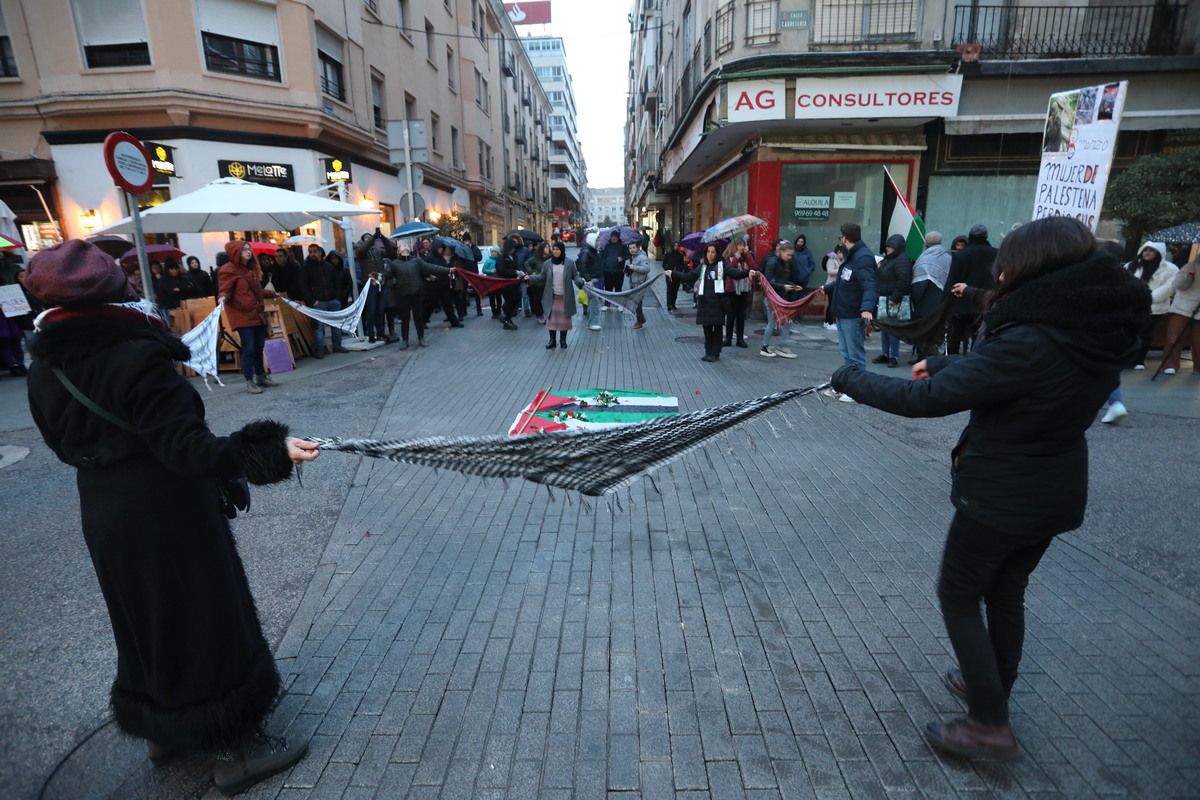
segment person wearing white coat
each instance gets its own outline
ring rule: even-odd
[[[1154,333],[1163,316],[1168,312],[1172,295],[1174,291],[1173,280],[1178,271],[1178,267],[1168,260],[1165,244],[1161,242],[1147,241],[1142,245],[1136,258],[1125,265],[1129,273],[1147,283],[1152,293],[1151,321],[1148,327],[1141,335],[1142,348],[1135,369],[1145,369],[1145,359],[1150,349]]]

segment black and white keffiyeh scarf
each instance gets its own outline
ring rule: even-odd
[[[763,397],[605,430],[553,432],[512,437],[503,435],[436,437],[412,440],[388,440],[311,438],[323,450],[335,450],[486,477],[518,478],[591,496],[603,496],[631,483],[638,476],[649,474],[737,425],[793,399],[817,392],[825,385],[783,391]]]
[[[637,308],[644,296],[650,288],[664,274],[660,272],[657,276],[629,290],[621,292],[611,292],[599,289],[588,284],[583,288],[590,296],[608,301],[626,313],[636,316]]]

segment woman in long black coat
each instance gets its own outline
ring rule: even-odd
[[[944,676],[947,690],[967,701],[967,717],[947,724],[930,723],[925,732],[934,745],[964,756],[1016,760],[1021,754],[1009,720],[1008,697],[1017,677],[1024,639],[1024,594],[1030,575],[1055,536],[1080,527],[1086,506],[1088,457],[1085,432],[1139,352],[1138,335],[1150,312],[1150,290],[1123,270],[1113,255],[1099,249],[1090,230],[1072,218],[1054,217],[1031,222],[1006,236],[995,261],[998,279],[977,345],[967,356],[935,356],[913,366],[913,380],[890,378],[845,366],[832,376],[833,387],[862,403],[909,418],[943,416],[969,410],[970,419],[951,455],[953,517],[945,545],[938,587],[943,619],[960,667]],[[980,602],[986,606],[987,625],[980,615]]]
[[[705,362],[714,362],[719,360],[722,347],[722,331],[731,307],[731,297],[735,292],[735,281],[749,276],[750,270],[731,268],[721,257],[717,243],[706,244],[703,257],[696,266],[695,277],[696,323],[703,327],[705,340],[705,355],[700,359]]]
[[[218,480],[243,477],[259,485],[288,479],[294,463],[316,458],[316,445],[288,437],[287,426],[267,420],[252,423],[225,438],[208,431],[202,399],[175,367],[189,356],[187,346],[167,333],[159,318],[123,301],[130,299],[125,276],[111,259],[89,243],[71,240],[35,255],[24,281],[29,290],[52,308],[39,318],[28,390],[33,419],[58,459],[76,468],[83,532],[107,606],[117,647],[117,673],[110,696],[115,718],[123,731],[150,741],[150,756],[156,763],[181,753],[224,749],[213,771],[219,789],[237,792],[301,758],[307,744],[294,741],[290,748],[261,735],[261,727],[278,694],[281,682],[263,633],[230,528],[220,508]],[[99,410],[73,396],[72,385]]]

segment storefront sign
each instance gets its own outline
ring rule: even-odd
[[[1057,216],[1072,216],[1095,232],[1104,196],[1128,84],[1123,81],[1083,88],[1051,95],[1043,139],[1043,151],[1038,180],[1033,219]]]
[[[551,22],[551,0],[528,0],[524,2],[516,2],[504,3],[504,7],[513,25],[546,24]]]
[[[325,175],[325,180],[326,184],[341,182],[345,183],[352,182],[352,176],[350,163],[337,158],[322,159]]]
[[[834,192],[834,209],[855,209],[857,206],[857,192]]]
[[[145,141],[144,145],[150,154],[152,166],[156,174],[172,177],[177,176],[172,147],[153,142]]]
[[[729,83],[727,87],[728,122],[736,122],[783,118],[785,113],[785,94],[786,84],[783,79],[769,80],[741,81]]]
[[[830,198],[827,194],[819,196],[796,196],[793,218],[798,221],[803,220],[827,220],[830,216]]]
[[[956,116],[961,95],[962,75],[934,75],[880,76],[857,78],[801,78],[796,80],[794,115],[797,119],[936,117]]]
[[[292,167],[288,164],[275,164],[240,161],[218,160],[218,169],[220,177],[231,177],[259,184],[294,190],[295,186]]]

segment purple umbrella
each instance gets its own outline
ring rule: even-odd
[[[703,251],[708,243],[715,244],[718,248],[718,252],[723,254],[729,243],[729,239],[719,239],[715,241],[706,243],[702,241],[705,232],[696,232],[684,237],[680,242],[683,247],[694,254],[698,253],[702,255]]]
[[[612,233],[617,232],[623,244],[638,243],[642,241],[642,234],[638,231],[628,226],[617,226],[611,228],[605,229],[600,232],[597,238],[600,247],[607,245]]]

